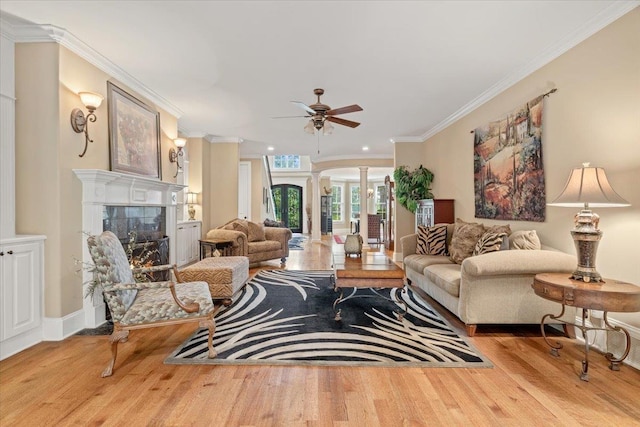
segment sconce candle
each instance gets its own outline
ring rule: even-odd
[[[182,138],[174,138],[174,143],[178,149],[177,151],[173,148],[170,149],[169,154],[169,159],[171,163],[176,163],[177,168],[174,177],[175,179],[181,169],[182,171],[182,167],[179,162],[179,157],[183,157],[183,149],[186,144],[186,139]]]
[[[89,113],[85,116],[82,110],[78,108],[74,108],[71,113],[71,126],[76,133],[80,133],[84,132],[85,136],[85,146],[83,151],[78,157],[83,157],[86,153],[89,142],[93,142],[93,140],[89,138],[88,131],[88,122],[95,122],[97,119],[94,111],[102,104],[103,96],[99,94],[91,92],[79,92],[78,94]]]

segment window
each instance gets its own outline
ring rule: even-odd
[[[339,222],[343,220],[344,205],[343,192],[343,186],[333,185],[332,188],[332,220]]]
[[[386,206],[387,202],[386,193],[386,187],[383,185],[377,185],[375,188],[375,199],[376,213],[381,214],[383,219],[386,219]]]
[[[277,155],[273,157],[273,166],[274,170],[300,170],[300,155]]]
[[[360,214],[360,185],[353,185],[350,187],[351,191],[351,218],[359,218]]]

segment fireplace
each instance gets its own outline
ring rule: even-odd
[[[83,262],[88,264],[92,262],[87,247],[85,233],[98,234],[105,230],[112,230],[126,246],[129,241],[129,233],[136,232],[135,251],[140,251],[144,242],[151,242],[160,254],[157,264],[172,264],[176,262],[177,202],[177,193],[186,187],[181,185],[133,175],[94,169],[74,169],[75,174],[82,184],[82,232]],[[83,307],[85,318],[85,327],[94,328],[105,322],[105,307],[102,295],[96,292],[93,298],[84,298]],[[84,271],[83,276],[83,283],[88,283],[91,279],[89,271]]]

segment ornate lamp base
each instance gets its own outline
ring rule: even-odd
[[[189,219],[190,220],[195,220],[195,209],[193,205],[190,205],[188,209]]]
[[[598,215],[589,210],[585,209],[577,214],[575,220],[575,228],[571,232],[577,252],[578,266],[570,278],[587,282],[603,282],[602,277],[596,270],[595,265],[597,248],[603,232],[597,228],[599,220]]]

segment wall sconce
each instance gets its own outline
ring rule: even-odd
[[[192,205],[198,204],[198,193],[190,192],[188,192],[186,201],[189,206],[188,210],[189,216],[189,220],[195,220],[195,207]]]
[[[170,149],[169,154],[169,159],[171,163],[176,163],[176,173],[173,178],[176,178],[180,170],[182,170],[182,166],[179,161],[179,157],[183,157],[184,153],[183,148],[186,144],[186,139],[182,138],[175,138],[174,142],[177,148],[177,151],[173,148]]]
[[[86,117],[82,110],[78,108],[74,108],[71,113],[71,126],[76,133],[80,133],[84,132],[85,136],[85,146],[83,151],[78,157],[83,157],[87,150],[89,142],[93,142],[93,140],[89,138],[88,131],[88,122],[96,122],[95,110],[100,106],[103,99],[103,96],[99,94],[90,92],[78,92],[82,102],[88,110]]]

